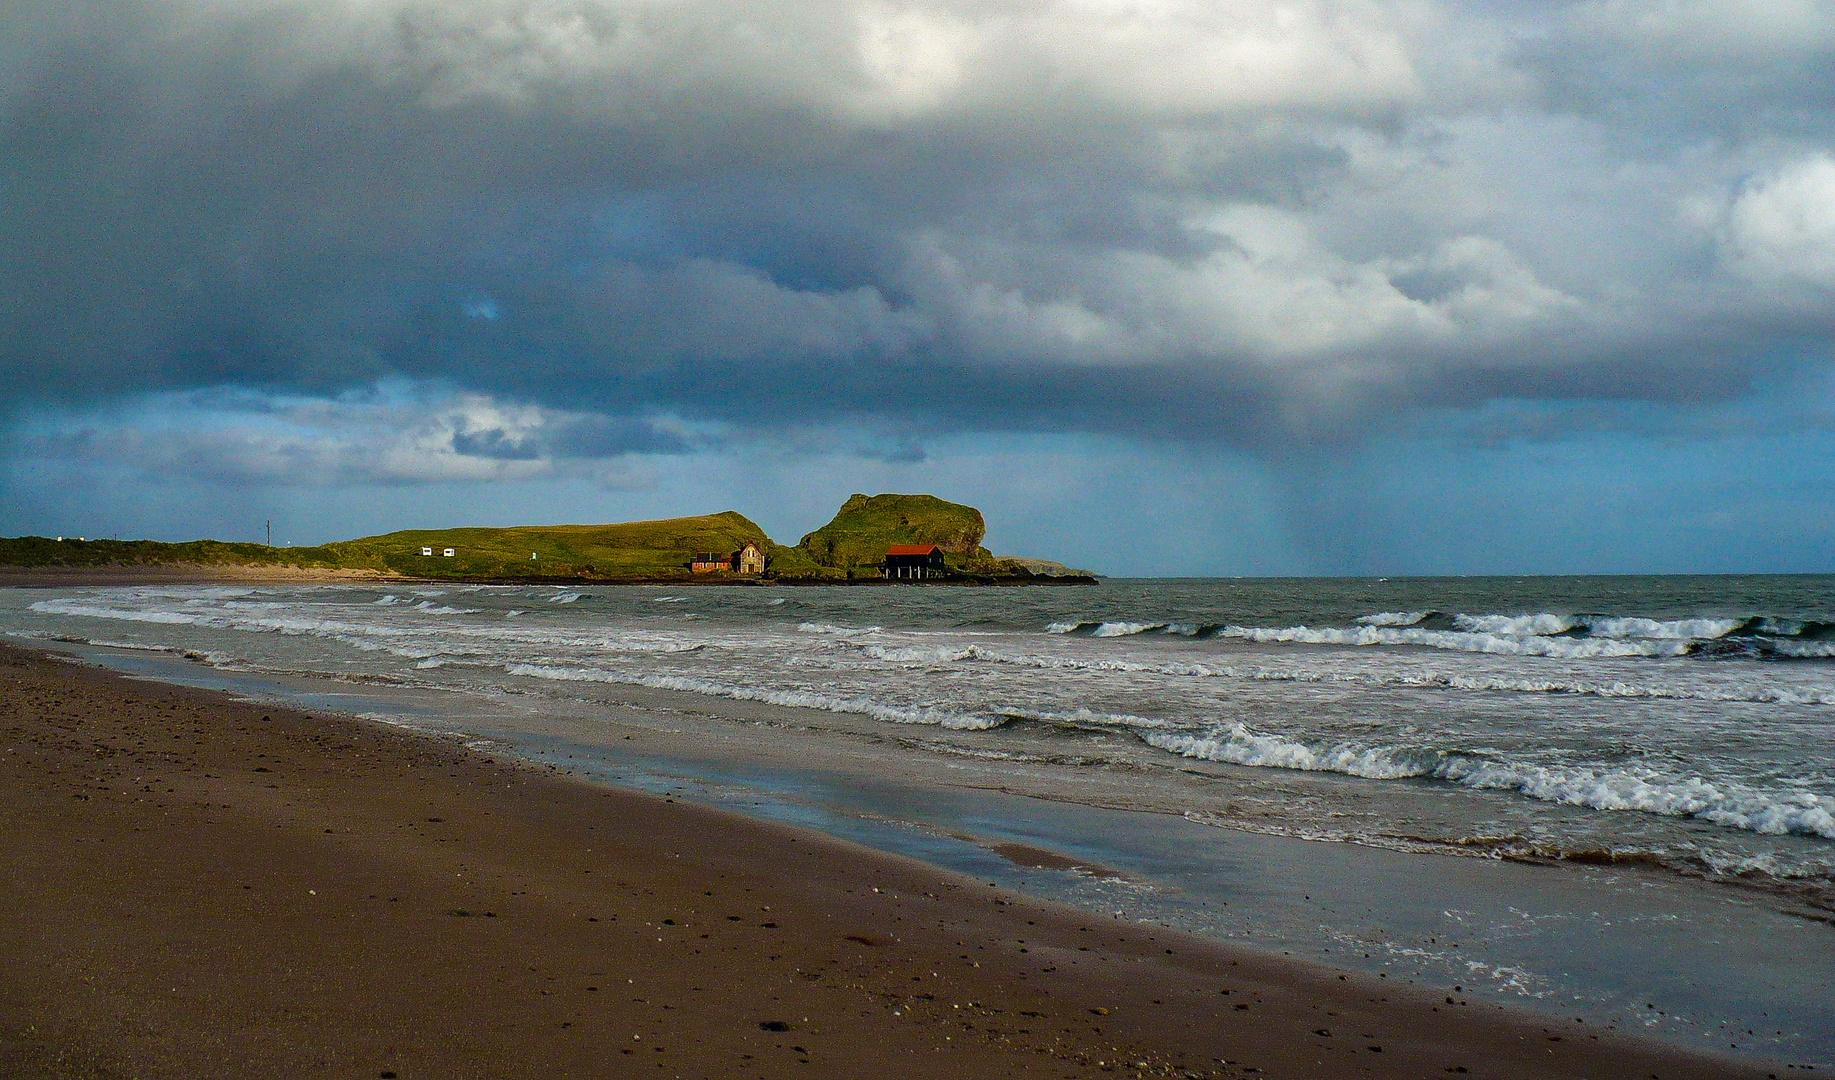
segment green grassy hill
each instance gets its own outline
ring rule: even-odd
[[[305,548],[272,548],[257,544],[228,544],[209,540],[175,544],[146,541],[85,541],[30,537],[0,540],[0,565],[70,568],[175,564],[207,566],[294,566],[312,569],[370,570],[415,576],[480,580],[666,580],[690,577],[689,562],[696,551],[732,552],[750,540],[765,547],[768,556],[788,550],[772,543],[761,528],[741,514],[732,511],[704,516],[620,524],[408,530]],[[447,546],[456,549],[454,558],[441,555]],[[421,556],[422,547],[433,547],[435,555]]]
[[[141,540],[123,541],[29,536],[14,538],[0,538],[0,566],[36,568],[86,568],[152,566],[179,564],[201,566],[294,566],[318,569],[386,569],[378,562],[347,565],[333,546],[275,548],[260,544],[203,540],[175,543]]]
[[[791,548],[773,543],[759,526],[737,512],[622,524],[408,530],[305,548],[281,548],[206,540],[178,543],[25,537],[0,540],[0,566],[39,568],[288,566],[311,569],[368,571],[437,579],[510,582],[664,582],[694,579],[688,565],[696,552],[730,553],[753,541],[765,549],[769,579],[809,583],[877,580],[889,545],[935,543],[945,549],[950,581],[1002,584],[1089,581],[1091,576],[1040,560],[997,559],[980,545],[986,528],[979,510],[926,495],[850,496],[832,520]]]
[[[378,563],[389,570],[419,576],[513,579],[553,577],[666,579],[689,576],[688,564],[696,551],[730,553],[750,541],[769,548],[770,542],[761,527],[734,511],[714,515],[617,524],[426,530],[408,530],[327,545],[346,565]],[[447,558],[440,553],[447,547],[455,548],[455,557]],[[422,547],[434,548],[434,556],[420,555]]]
[[[802,538],[797,547],[816,564],[845,571],[863,567],[876,567],[883,559],[889,546],[901,544],[936,544],[944,549],[948,563],[957,570],[992,562],[992,556],[980,546],[986,530],[982,513],[973,507],[948,502],[929,495],[882,494],[873,496],[853,494],[828,524]]]

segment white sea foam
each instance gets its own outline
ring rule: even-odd
[[[797,632],[807,634],[845,636],[849,636],[882,633],[883,628],[878,626],[850,627],[818,622],[802,622],[797,627]]]
[[[1131,637],[1145,632],[1171,629],[1173,624],[1157,622],[1151,623],[1116,620],[1096,622],[1053,622],[1046,627],[1046,633],[1059,635],[1088,630],[1089,636],[1101,638]],[[1198,631],[1195,626],[1189,629],[1194,634]]]
[[[1513,637],[1558,635],[1573,629],[1575,622],[1569,618],[1545,613],[1519,616],[1493,615],[1456,615],[1452,621],[1457,628],[1470,633],[1508,636]]]
[[[508,674],[548,680],[621,684],[680,691],[781,706],[867,716],[891,722],[932,725],[959,730],[986,730],[1007,722],[1004,715],[980,716],[933,708],[899,708],[876,702],[865,695],[840,696],[805,690],[731,685],[708,680],[673,675],[622,673],[598,668],[527,664],[507,665]]]
[[[1162,623],[1147,623],[1118,621],[1116,622],[1103,622],[1094,630],[1092,636],[1101,638],[1133,636],[1149,631],[1162,629],[1168,624]]]
[[[1584,658],[1647,657],[1679,656],[1687,653],[1689,642],[1670,639],[1602,639],[1537,636],[1488,631],[1449,631],[1407,627],[1365,626],[1353,628],[1311,628],[1307,627],[1267,628],[1231,626],[1220,629],[1217,636],[1267,644],[1306,644],[1360,646],[1387,645],[1413,645],[1455,651],[1515,656],[1536,656],[1571,659]]]
[[[1690,817],[1768,835],[1795,834],[1835,839],[1835,798],[1804,792],[1765,792],[1734,785],[1603,766],[1563,766],[1504,762],[1428,749],[1386,746],[1364,747],[1347,742],[1321,747],[1255,731],[1240,723],[1212,734],[1148,733],[1141,736],[1148,744],[1190,758],[1252,766],[1333,772],[1373,779],[1436,778],[1479,790],[1508,790],[1542,801],[1609,811],[1638,811],[1669,816]]]
[[[581,599],[583,594],[576,592],[561,592],[548,598],[548,603],[559,604],[570,604],[576,602]]]
[[[422,601],[421,603],[414,605],[414,609],[433,615],[475,614],[481,609],[457,608],[445,605],[435,605],[430,601]]]
[[[1422,776],[1432,771],[1434,760],[1422,760],[1417,752],[1387,747],[1360,747],[1347,743],[1317,748],[1277,736],[1255,732],[1241,723],[1224,731],[1206,735],[1183,733],[1152,733],[1142,736],[1148,744],[1190,758],[1252,766],[1273,767],[1306,771],[1327,771],[1374,779],[1393,779]]]
[[[868,658],[903,664],[933,664],[950,663],[981,658],[980,650],[975,646],[918,646],[904,647],[877,645],[864,645],[860,650],[860,655]]]
[[[1744,625],[1744,619],[1715,619],[1703,618],[1663,621],[1644,618],[1608,618],[1592,620],[1588,624],[1588,634],[1593,637],[1702,640],[1718,638]]]
[[[1413,612],[1383,612],[1359,617],[1356,622],[1363,625],[1374,626],[1412,626],[1427,617],[1428,612],[1422,611]]]
[[[34,602],[29,609],[42,614],[86,617],[169,625],[196,625],[211,621],[212,616],[190,612],[124,609],[72,599],[55,599]]]
[[[1835,641],[1817,640],[1802,641],[1786,639],[1772,642],[1769,647],[1781,654],[1799,658],[1826,658],[1835,657]]]

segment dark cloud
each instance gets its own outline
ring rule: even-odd
[[[1571,5],[1532,23],[1457,4],[1382,11],[1327,3],[1291,26],[1198,3],[1153,17],[1047,5],[1001,18],[954,4],[629,7],[614,2],[398,2],[348,7],[17,4],[0,43],[0,370],[15,409],[219,385],[329,395],[394,379],[438,381],[575,415],[558,428],[455,430],[454,452],[505,461],[686,450],[692,443],[646,419],[662,413],[743,430],[842,422],[912,431],[1093,431],[1270,448],[1345,441],[1412,411],[1518,399],[1715,403],[1829,359],[1835,282],[1817,276],[1835,235],[1775,225],[1821,196],[1815,161],[1829,146],[1829,47],[1737,6],[1751,48],[1702,52],[1714,5],[1664,5],[1672,20],[1612,4]]]

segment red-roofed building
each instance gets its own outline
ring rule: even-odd
[[[882,566],[888,579],[919,580],[931,576],[941,576],[945,571],[943,552],[940,546],[932,544],[919,545],[894,545],[889,548]]]

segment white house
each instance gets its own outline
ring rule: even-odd
[[[433,556],[433,548],[430,546],[422,546],[420,554],[423,556]]]
[[[455,549],[451,547],[446,547],[443,552],[444,557],[454,557],[456,553]]]

